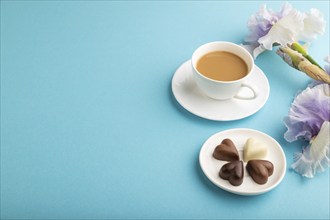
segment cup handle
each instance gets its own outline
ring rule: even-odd
[[[242,87],[243,89],[244,87],[247,88],[252,91],[253,95],[254,96],[248,96],[240,95],[238,92],[238,94],[234,96],[234,98],[244,100],[252,100],[256,98],[257,98],[258,94],[256,89],[250,85],[243,83],[241,86],[240,91]]]

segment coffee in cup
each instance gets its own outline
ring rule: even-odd
[[[204,55],[199,59],[197,63],[196,68],[199,72],[208,78],[215,80],[222,81],[231,81],[240,79],[246,76],[248,72],[248,67],[244,60],[238,56],[230,52],[224,51],[214,51],[208,53]]]
[[[192,56],[191,60],[196,84],[206,95],[214,99],[220,100],[224,100],[233,98],[250,100],[251,99],[255,99],[257,95],[256,89],[244,82],[249,75],[254,71],[254,60],[248,51],[239,45],[230,42],[218,41],[205,44],[196,49]],[[241,88],[247,87],[254,94],[251,96],[246,96],[238,95]]]

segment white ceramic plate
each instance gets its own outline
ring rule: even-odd
[[[235,129],[223,131],[212,135],[203,145],[200,152],[199,159],[200,165],[204,173],[208,178],[213,183],[224,190],[241,195],[258,195],[269,191],[276,187],[282,180],[285,175],[286,169],[286,160],[284,152],[278,142],[271,137],[259,131],[249,129],[241,128],[239,129]],[[273,163],[274,167],[274,173],[268,178],[268,182],[263,185],[256,184],[246,171],[246,163],[244,161],[244,176],[243,183],[239,186],[234,186],[229,183],[229,181],[222,179],[218,175],[221,168],[227,162],[215,159],[212,155],[215,147],[221,143],[223,139],[228,138],[232,140],[238,150],[241,160],[243,160],[243,147],[246,141],[249,137],[254,137],[260,142],[266,145],[268,149],[268,155],[264,159]]]
[[[203,94],[194,82],[191,62],[189,59],[177,69],[172,79],[172,90],[176,99],[185,109],[194,114],[203,118],[219,121],[228,121],[241,119],[249,116],[260,110],[264,105],[268,99],[270,90],[268,80],[262,70],[255,65],[255,71],[247,78],[246,83],[254,86],[258,91],[258,95],[256,99],[252,100],[244,100],[232,99],[223,101],[210,98]],[[241,92],[252,92],[248,90],[244,91]]]

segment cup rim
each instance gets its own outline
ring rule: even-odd
[[[196,49],[194,51],[192,55],[191,62],[191,64],[195,72],[200,76],[208,80],[213,82],[220,83],[228,84],[238,82],[243,80],[249,76],[253,71],[254,69],[254,60],[252,56],[245,48],[240,45],[236,44],[232,42],[226,41],[212,41],[214,42],[209,42],[201,45]],[[224,81],[212,79],[206,76],[199,72],[193,63],[193,59],[199,49],[207,45],[212,44],[217,44],[219,43],[224,44],[228,44],[234,46],[235,46],[241,49],[247,54],[249,58],[252,62],[252,65],[250,71],[243,77],[239,79],[230,81]],[[246,62],[245,59],[244,61]],[[236,53],[235,55],[237,55]]]

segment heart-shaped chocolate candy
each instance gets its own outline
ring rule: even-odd
[[[243,181],[244,173],[244,168],[243,163],[244,162],[236,160],[238,161],[232,161],[223,165],[220,170],[219,175],[222,179],[228,180],[232,185],[237,186],[241,185]]]
[[[227,138],[228,139],[224,139],[215,149],[213,153],[213,157],[219,160],[230,161],[235,161],[239,160],[239,155],[237,150],[234,144],[231,140]]]
[[[246,166],[247,171],[255,182],[259,184],[263,184],[267,183],[268,179],[268,177],[272,175],[273,173],[274,168],[273,164],[269,161],[265,160],[249,160]]]
[[[262,159],[267,156],[267,147],[254,138],[249,138],[246,142],[243,149],[243,160],[246,162],[250,160],[257,159]]]

